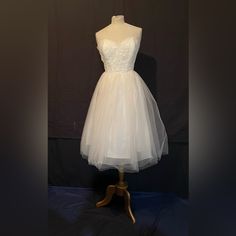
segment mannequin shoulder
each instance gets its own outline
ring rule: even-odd
[[[109,28],[109,26],[107,26],[101,29],[95,33],[95,36],[97,40],[103,37],[104,34],[106,34]]]
[[[137,31],[140,36],[142,36],[143,29],[140,27],[136,27]]]
[[[142,28],[140,27],[129,24],[126,25],[129,27],[130,31],[131,30],[135,33],[140,36],[142,35]]]
[[[126,23],[126,24],[129,28],[137,31],[138,32],[142,32],[142,28],[137,26]]]
[[[137,26],[134,26],[135,28],[138,32],[142,32],[142,28]]]

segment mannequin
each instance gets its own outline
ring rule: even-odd
[[[167,134],[155,99],[141,77],[134,69],[135,61],[140,45],[142,34],[142,28],[131,25],[126,23],[123,15],[112,16],[110,24],[99,31],[95,33],[97,48],[104,66],[104,71],[98,81],[91,99],[82,134],[80,148],[81,156],[87,160],[89,164],[96,166],[100,170],[113,169],[117,169],[119,174],[119,180],[117,184],[107,186],[105,198],[96,204],[97,207],[106,206],[111,200],[114,193],[125,198],[125,209],[134,224],[135,219],[132,213],[130,205],[130,195],[127,189],[129,185],[124,180],[124,173],[137,172],[143,169],[158,163],[162,155],[168,153],[168,143]]]
[[[111,24],[102,29],[95,34],[97,44],[99,45],[104,39],[114,41],[112,42],[120,43],[125,40],[129,38],[134,38],[140,45],[142,34],[142,28],[131,25],[126,23],[123,15],[118,15],[116,16],[112,16],[111,20]],[[107,187],[106,194],[105,198],[97,203],[96,206],[99,207],[107,205],[111,200],[111,199],[114,193],[120,196],[123,196],[125,200],[125,209],[128,215],[131,219],[133,223],[135,223],[135,219],[131,210],[130,203],[130,195],[128,191],[127,190],[128,186],[127,182],[124,181],[124,171],[122,167],[122,165],[119,169],[119,182],[115,185],[110,185]]]
[[[136,39],[140,43],[142,35],[142,28],[131,25],[126,23],[123,15],[119,15],[115,16],[112,16],[111,20],[111,24],[102,29],[95,34],[97,43],[98,44],[104,39],[108,39],[113,41],[117,43],[119,43],[126,39],[131,37]]]

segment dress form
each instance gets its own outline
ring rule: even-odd
[[[109,204],[114,193],[125,198],[125,209],[134,224],[135,220],[130,208],[130,197],[127,189],[128,185],[124,180],[124,172],[137,172],[152,165],[156,165],[160,160],[163,154],[168,154],[168,142],[167,135],[156,101],[151,92],[139,74],[134,70],[135,62],[140,46],[142,32],[141,28],[126,23],[122,14],[111,18],[111,23],[99,31],[95,33],[97,44],[97,48],[104,66],[104,71],[101,75],[98,81],[91,99],[82,134],[80,146],[80,150],[82,157],[86,159],[89,164],[96,166],[99,170],[116,169],[119,171],[119,181],[117,184],[108,186],[106,196],[103,200],[95,205],[99,207]]]
[[[131,25],[126,23],[123,15],[118,15],[116,16],[112,16],[111,20],[111,24],[97,32],[95,33],[97,43],[98,45],[105,39],[107,39],[117,43],[121,43],[122,42],[128,38],[132,38],[134,39],[140,44],[141,39],[142,35],[142,28]],[[119,171],[119,182],[115,185],[109,185],[106,190],[106,195],[104,199],[98,202],[97,202],[96,206],[99,207],[104,206],[110,203],[111,200],[113,195],[116,194],[119,196],[123,196],[125,201],[125,209],[132,222],[135,223],[135,218],[132,212],[130,204],[130,195],[127,189],[128,188],[128,184],[124,180],[124,171],[122,166],[121,165],[118,171]]]

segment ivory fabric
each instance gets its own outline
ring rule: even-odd
[[[162,155],[168,154],[168,140],[167,135],[156,101],[145,83],[138,73],[134,69],[135,60],[141,43],[133,37],[129,37],[119,43],[109,39],[99,40],[97,47],[104,65],[105,70],[99,79],[95,88],[89,107],[83,129],[80,146],[80,152],[83,158],[87,159],[89,164],[96,166],[99,170],[114,169],[121,169],[125,172],[137,172],[143,169],[158,163]]]

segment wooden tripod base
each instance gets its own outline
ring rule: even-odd
[[[117,185],[109,185],[106,190],[106,195],[104,199],[96,203],[96,207],[101,207],[106,205],[109,204],[112,199],[113,195],[115,194],[119,196],[123,196],[125,201],[125,209],[128,216],[131,220],[133,224],[135,223],[135,219],[133,214],[131,210],[130,201],[130,195],[127,189],[128,187],[127,183],[122,180],[121,178]],[[122,176],[122,173],[120,173],[120,176]]]

